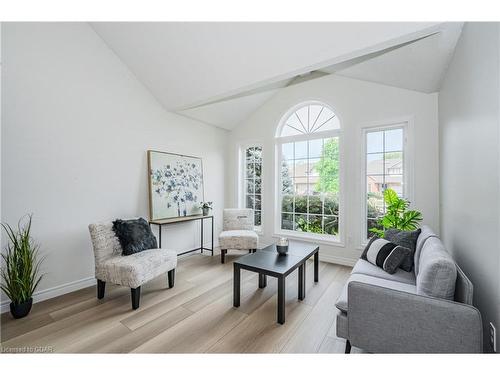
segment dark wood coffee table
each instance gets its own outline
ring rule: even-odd
[[[305,263],[310,257],[314,255],[314,281],[319,282],[319,245],[296,241],[290,241],[288,255],[279,255],[276,251],[276,245],[271,245],[252,254],[246,255],[234,261],[233,265],[234,269],[233,290],[233,303],[234,307],[240,307],[240,297],[241,269],[252,271],[259,274],[259,288],[264,288],[267,284],[267,276],[276,277],[278,281],[277,310],[277,322],[281,324],[285,323],[285,278],[298,267],[298,299],[302,301],[305,297],[305,292],[306,268]]]

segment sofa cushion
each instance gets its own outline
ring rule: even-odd
[[[230,230],[221,232],[219,236],[219,245],[221,249],[236,249],[240,250],[257,249],[258,245],[258,236],[256,232],[249,230]]]
[[[340,310],[344,312],[348,312],[348,284],[352,281],[357,281],[363,283],[369,284],[396,290],[414,294],[416,294],[416,289],[415,285],[408,284],[391,280],[370,276],[362,274],[352,274],[349,278],[345,284],[342,292],[336,303],[336,307]]]
[[[428,238],[434,237],[438,236],[433,232],[431,228],[425,225],[421,227],[421,232],[418,237],[417,240],[414,258],[414,270],[416,275],[418,275],[419,271],[420,255],[423,247]]]
[[[431,237],[426,240],[421,251],[419,263],[419,272],[416,278],[417,294],[438,298],[453,300],[454,297],[457,272],[455,263],[451,257],[446,251],[440,239],[436,237]]]
[[[151,230],[147,221],[142,218],[137,219],[124,220],[118,219],[113,222],[113,229],[120,243],[123,250],[122,255],[126,256],[143,251],[144,250],[157,248],[157,241]]]
[[[416,284],[415,276],[413,272],[407,272],[400,269],[396,270],[395,274],[390,274],[362,259],[359,259],[353,268],[350,274],[362,274],[370,276],[377,277],[398,282],[414,285]]]
[[[411,252],[411,250],[397,245],[384,239],[372,237],[366,246],[366,247],[361,256],[361,258],[381,268],[385,271],[391,274],[395,273],[398,268],[403,261]]]
[[[421,233],[421,229],[419,228],[413,231],[405,231],[397,229],[392,228],[385,231],[384,238],[389,241],[403,247],[410,249],[410,253],[399,266],[402,269],[408,272],[412,271],[414,264],[414,255],[416,247],[416,243],[420,233]]]
[[[135,288],[156,277],[173,269],[177,266],[177,254],[174,250],[158,249],[151,249],[127,256],[122,256],[118,255],[110,258],[96,265],[96,278],[100,280],[133,288]]]

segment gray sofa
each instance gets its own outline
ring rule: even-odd
[[[361,258],[355,265],[341,295],[336,304],[338,311],[336,324],[337,336],[346,339],[346,353],[349,353],[352,345],[369,352],[380,353],[475,353],[482,352],[482,322],[480,312],[472,305],[473,285],[447,252],[440,240],[429,227],[424,226],[418,238],[414,259],[415,263],[413,272],[406,272],[401,269],[391,275]]]

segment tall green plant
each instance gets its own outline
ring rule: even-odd
[[[386,189],[384,192],[384,200],[386,204],[386,214],[379,219],[378,224],[384,229],[372,228],[369,231],[376,234],[380,237],[384,237],[385,229],[393,228],[403,230],[414,230],[419,227],[419,223],[423,218],[421,213],[416,210],[408,210],[409,205],[409,201],[399,197],[395,191],[391,189]]]
[[[32,217],[30,214],[26,223],[23,226],[20,219],[16,232],[9,224],[0,223],[8,237],[8,243],[6,247],[5,253],[2,253],[3,265],[1,272],[1,288],[14,304],[20,304],[29,301],[42,278],[40,271],[40,266],[43,260],[39,255],[39,246],[35,244],[30,234],[32,221]]]

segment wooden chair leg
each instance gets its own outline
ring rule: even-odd
[[[105,286],[106,282],[101,280],[97,279],[97,298],[99,299],[103,299],[105,294]]]
[[[224,264],[225,262],[225,256],[227,252],[227,250],[223,249],[221,249],[221,263]]]
[[[346,340],[345,350],[345,354],[350,354],[351,350],[351,345],[349,340]]]
[[[175,269],[171,269],[173,270],[168,271],[168,284],[169,288],[173,288],[174,287],[175,279]]]
[[[140,292],[141,288],[140,286],[136,288],[131,288],[131,295],[132,303],[132,307],[135,311],[138,307],[139,309],[140,299]]]

